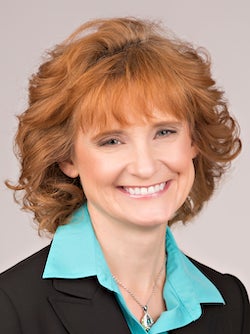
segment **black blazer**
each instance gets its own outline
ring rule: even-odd
[[[129,334],[130,332],[125,320],[113,294],[101,286],[95,277],[80,279],[48,279],[44,280],[41,278],[49,250],[48,246],[0,275],[0,334],[9,334],[102,334],[106,333],[115,334]],[[168,332],[174,334],[250,334],[250,311],[248,298],[244,287],[238,279],[229,275],[223,275],[211,269],[192,260],[195,265],[217,286],[226,301],[226,305],[216,304],[202,304],[203,314],[198,320],[182,328]]]

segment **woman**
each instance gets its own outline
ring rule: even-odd
[[[211,77],[209,60],[205,53],[195,49],[189,44],[164,34],[155,23],[129,18],[90,21],[83,25],[64,42],[53,49],[30,82],[28,109],[21,115],[16,141],[22,168],[18,185],[7,185],[17,192],[22,189],[24,209],[32,211],[40,230],[54,234],[52,244],[0,275],[0,300],[1,310],[0,333],[22,333],[137,333],[214,333],[249,333],[250,313],[247,294],[241,282],[233,276],[221,274],[187,257],[178,249],[169,227],[178,221],[187,222],[201,210],[204,203],[211,197],[216,186],[232,160],[239,154],[241,147],[236,121],[230,116],[222,94]]]

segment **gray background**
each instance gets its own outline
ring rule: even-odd
[[[134,0],[119,1],[109,0],[94,0],[90,1],[78,0],[45,0],[41,1],[29,0],[1,0],[0,9],[0,34],[1,48],[0,59],[1,87],[0,110],[1,114],[0,135],[1,168],[0,175],[1,188],[0,193],[1,212],[0,257],[0,272],[49,243],[49,239],[38,237],[36,229],[29,215],[20,211],[18,206],[13,202],[12,193],[3,186],[3,181],[8,178],[15,180],[18,174],[18,165],[12,152],[13,138],[17,125],[15,115],[24,110],[26,104],[28,76],[37,68],[44,50],[51,47],[65,38],[77,27],[86,20],[98,17],[107,17],[128,15],[161,20],[178,35],[198,45],[205,46],[212,54],[214,76],[225,90],[230,101],[230,108],[241,124],[244,148],[240,157],[234,162],[232,170],[225,179],[222,186],[202,213],[191,223],[185,227],[181,225],[174,227],[174,233],[181,248],[189,255],[221,271],[235,274],[242,280],[250,293],[249,238],[250,176],[250,159],[249,155],[250,141],[249,129],[250,123],[249,99],[250,93],[250,6],[248,0],[231,1],[227,0],[156,0],[152,1]]]

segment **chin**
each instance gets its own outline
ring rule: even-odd
[[[135,218],[130,220],[131,221],[135,224],[141,226],[145,226],[152,227],[162,225],[167,225],[168,221],[170,220],[171,216],[164,214],[165,215],[160,215],[159,213],[156,215],[149,215],[141,214],[141,215],[138,213]],[[140,219],[137,218],[140,217]]]

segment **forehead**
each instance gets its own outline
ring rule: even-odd
[[[176,99],[170,92],[160,88],[156,91],[155,89],[139,89],[135,85],[131,85],[128,89],[116,87],[112,87],[113,89],[101,91],[100,90],[98,96],[89,95],[87,99],[85,98],[79,109],[80,120],[78,120],[80,126],[83,132],[88,132],[90,129],[95,132],[106,131],[116,128],[120,128],[135,125],[140,125],[159,122],[187,121],[188,117],[185,108],[180,99]]]

